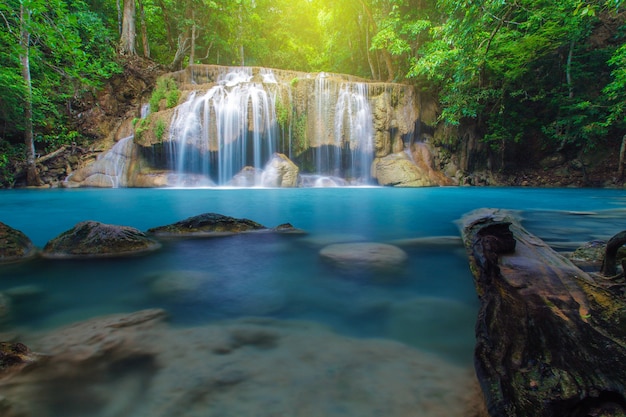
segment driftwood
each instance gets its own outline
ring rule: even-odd
[[[467,215],[461,220],[462,233],[481,306],[476,328],[475,368],[486,400],[489,413],[492,417],[515,417],[534,416],[549,417],[626,416],[626,305],[623,285],[616,285],[611,281],[591,277],[523,228],[510,213],[484,208]]]
[[[617,253],[621,246],[626,245],[626,231],[622,231],[611,238],[607,243],[605,254],[602,265],[601,269],[601,273],[606,276],[615,276],[617,273],[616,263]],[[623,273],[626,274],[626,270],[623,270]]]

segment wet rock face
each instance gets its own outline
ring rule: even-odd
[[[37,359],[38,355],[33,353],[27,346],[22,343],[4,342],[0,342],[0,376],[20,369],[26,365],[32,363]]]
[[[18,230],[14,229],[7,225],[0,222],[0,264],[4,263],[13,262],[25,259],[35,254],[35,248],[32,243],[32,242],[25,234]]]
[[[263,186],[268,187],[288,187],[290,188],[299,186],[299,169],[285,154],[276,153],[265,167],[263,178]]]
[[[428,172],[422,169],[413,162],[404,152],[393,154],[374,160],[372,173],[380,185],[387,185],[405,187],[417,187],[434,186],[438,184],[430,178]]]
[[[206,213],[200,215],[191,217],[181,221],[168,225],[149,229],[148,233],[158,236],[164,237],[185,236],[199,236],[226,235],[239,233],[266,229],[266,227],[249,219],[239,219],[215,213]]]
[[[101,257],[119,256],[155,250],[159,248],[161,244],[146,236],[143,232],[131,227],[105,224],[93,221],[86,221],[77,224],[74,228],[67,231],[48,242],[44,248],[42,256],[49,258]]]

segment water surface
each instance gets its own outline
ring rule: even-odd
[[[38,289],[37,298],[15,303],[13,320],[4,330],[46,330],[91,317],[154,307],[167,309],[173,327],[200,326],[250,316],[282,320],[320,323],[338,334],[362,340],[390,339],[434,356],[455,366],[472,367],[473,329],[478,304],[464,250],[459,240],[456,220],[474,208],[489,207],[517,210],[527,229],[563,249],[592,239],[606,239],[626,227],[626,192],[615,190],[573,189],[456,188],[401,189],[381,188],[301,189],[147,189],[13,190],[0,192],[0,221],[24,232],[41,248],[47,241],[84,220],[132,226],[142,230],[178,221],[190,216],[210,212],[251,219],[271,228],[287,222],[308,233],[301,235],[248,234],[218,238],[167,241],[159,252],[141,256],[101,260],[39,260],[19,265],[3,266],[0,270],[0,292],[23,288]],[[399,270],[372,274],[363,273],[345,275],[320,260],[319,251],[329,243],[363,241],[395,244],[407,252],[410,261]]]

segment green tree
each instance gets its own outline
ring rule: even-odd
[[[54,126],[62,126],[62,108],[68,108],[69,101],[81,94],[84,86],[95,85],[97,81],[117,70],[117,66],[112,60],[114,49],[107,47],[106,30],[98,17],[89,12],[85,4],[78,0],[63,1],[59,0],[9,0],[0,4],[0,41],[6,60],[0,70],[0,100],[12,108],[2,115],[13,119],[4,119],[5,126],[10,120],[14,132],[22,132],[27,154],[27,181],[30,186],[40,184],[35,161],[36,154],[35,145],[36,139]]]

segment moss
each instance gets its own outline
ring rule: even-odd
[[[149,118],[145,118],[147,119],[141,119],[136,123],[135,124],[135,133],[134,133],[136,141],[140,141],[148,128],[149,128]]]
[[[162,142],[164,134],[166,129],[166,125],[163,119],[158,119],[155,124],[155,135],[158,141],[158,142]]]
[[[149,101],[151,113],[155,113],[159,111],[161,107],[161,101],[165,99],[166,108],[171,108],[177,105],[181,95],[181,93],[175,81],[172,77],[162,77],[157,80],[157,85]]]

